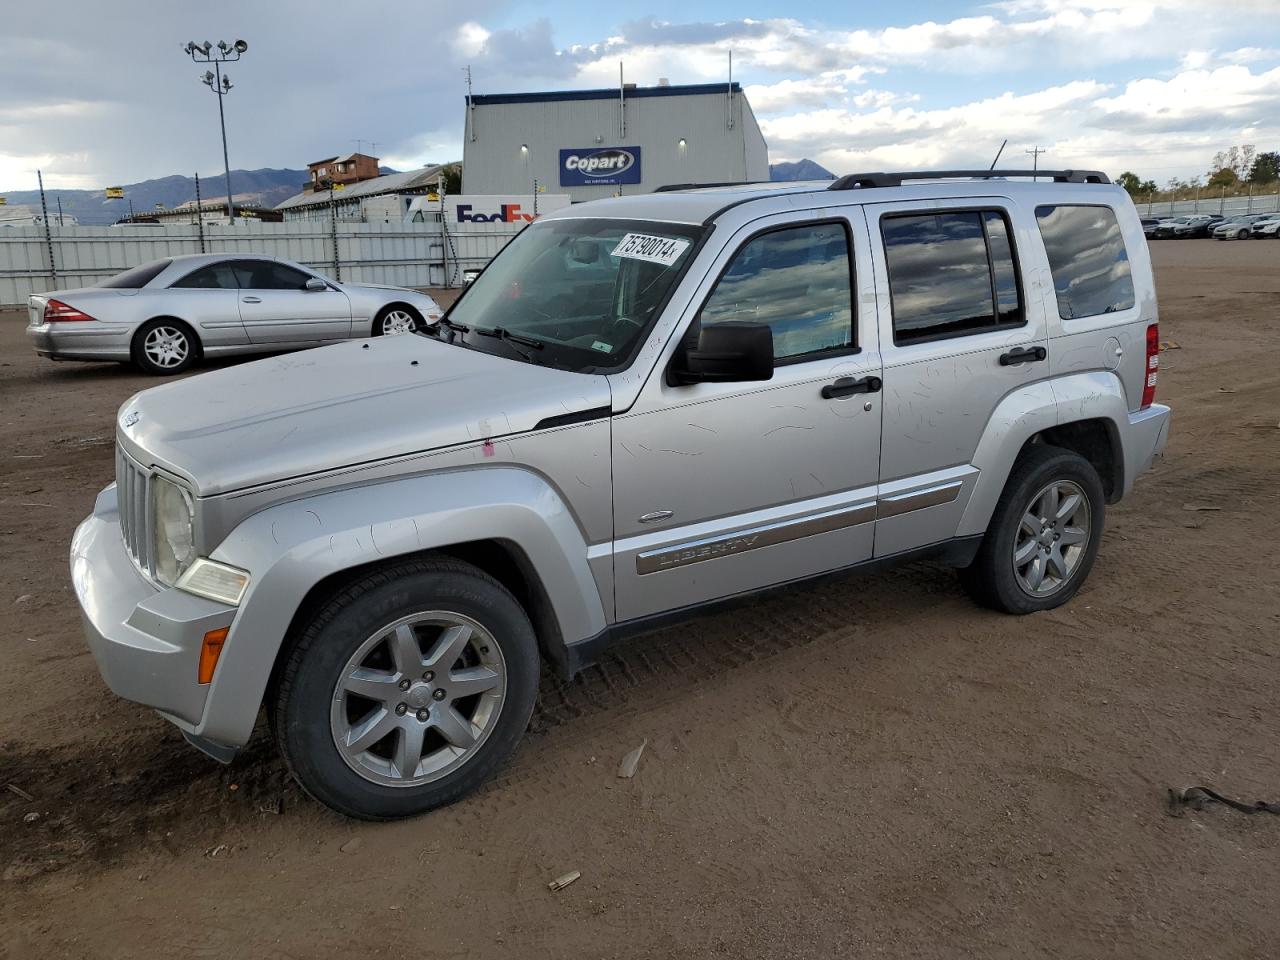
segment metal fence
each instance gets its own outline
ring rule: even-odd
[[[1280,193],[1273,195],[1232,197],[1228,198],[1211,196],[1207,194],[1201,197],[1187,200],[1155,202],[1136,202],[1136,207],[1142,216],[1184,216],[1198,213],[1229,216],[1252,214],[1280,213]]]
[[[0,305],[22,305],[31,293],[93,285],[123,270],[154,259],[192,253],[259,254],[282,257],[301,263],[335,279],[413,287],[460,286],[466,270],[480,269],[523,225],[504,223],[467,223],[464,229],[451,227],[445,235],[438,223],[364,224],[317,222],[264,223],[244,222],[231,226],[186,224],[100,227],[43,225],[0,228]]]

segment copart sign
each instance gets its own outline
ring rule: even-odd
[[[597,147],[560,150],[560,186],[566,186],[637,184],[641,183],[641,148],[637,146],[620,147]]]

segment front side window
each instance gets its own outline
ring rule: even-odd
[[[854,346],[850,253],[847,232],[841,223],[821,223],[776,230],[755,237],[738,250],[698,315],[702,327],[729,321],[749,321],[768,325],[773,333],[775,363],[849,349]]]
[[[172,288],[183,289],[234,289],[238,286],[232,264],[228,262],[221,262],[204,266],[186,275],[171,285]]]
[[[526,228],[511,241],[466,290],[446,316],[454,324],[469,328],[462,336],[466,346],[519,359],[582,372],[599,372],[623,366],[638,348],[669,294],[692,258],[704,226],[654,221],[567,218],[537,221]]]
[[[154,279],[173,262],[169,259],[161,259],[137,266],[103,281],[99,286],[108,288],[129,289],[140,289],[144,287]]]
[[[262,260],[235,261],[234,267],[236,278],[240,287],[244,289],[263,290],[302,290],[311,277],[299,270],[277,262]]]
[[[957,211],[885,216],[881,222],[890,285],[895,344],[901,345],[992,331],[1020,325],[1025,321],[1010,230],[1004,215],[997,211]]]
[[[1064,319],[1102,315],[1132,308],[1136,302],[1130,264],[1119,224],[1113,210],[1105,206],[1062,205],[1036,207],[1036,215],[1051,269],[1060,316]]]

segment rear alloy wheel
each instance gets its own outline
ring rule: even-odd
[[[421,323],[416,313],[406,307],[396,306],[385,309],[380,315],[375,324],[375,335],[381,336],[410,333],[420,329]]]
[[[1074,452],[1042,443],[1029,446],[1016,462],[995,509],[980,549],[971,565],[959,571],[962,584],[978,603],[1007,613],[1023,614],[1057,607],[1071,598],[1085,581],[1097,554],[1104,524],[1105,496],[1099,476],[1091,463]]]
[[[484,782],[512,753],[526,729],[537,695],[539,658],[535,635],[523,607],[502,585],[476,567],[443,557],[411,559],[369,574],[338,590],[291,641],[269,702],[275,737],[290,771],[309,794],[340,813],[361,819],[384,820],[414,815],[457,800]]]
[[[182,324],[167,320],[152,320],[142,326],[135,335],[131,352],[134,363],[145,372],[154,375],[171,375],[184,371],[194,363],[199,351],[194,335]]]

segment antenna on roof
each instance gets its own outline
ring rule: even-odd
[[[997,152],[997,153],[988,170],[994,170],[1004,149],[1008,141],[1006,137]]]

